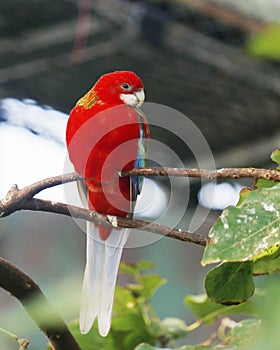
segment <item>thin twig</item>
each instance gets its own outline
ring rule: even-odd
[[[187,177],[212,179],[216,178],[223,179],[228,179],[251,178],[256,179],[261,178],[273,181],[280,181],[280,171],[272,169],[256,168],[248,167],[250,168],[225,168],[214,170],[179,168],[172,168],[169,167],[165,168],[136,168],[120,173],[120,176],[164,176]],[[45,179],[37,182],[29,186],[25,187],[25,191],[29,193],[31,197],[43,190],[50,187],[56,186],[61,184],[75,181],[83,179],[83,177],[77,173],[73,172],[68,174],[61,175]]]
[[[39,287],[30,277],[3,258],[0,258],[0,287],[4,289],[10,293],[20,301],[39,328],[43,331],[50,341],[55,350],[80,350],[79,346],[76,342],[60,315],[56,313],[52,306],[51,306]],[[39,301],[44,310],[48,310],[47,318],[52,320],[52,325],[48,324],[47,319],[44,323],[43,319],[29,302],[34,298]]]
[[[131,228],[145,231],[175,239],[200,245],[205,246],[209,240],[208,238],[199,234],[186,231],[181,229],[177,229],[143,220],[116,217],[115,224],[119,227]],[[74,206],[70,206],[66,204],[62,203],[48,201],[37,199],[33,199],[23,203],[22,209],[26,210],[41,211],[49,212],[71,216],[75,218],[83,219],[108,226],[112,226],[111,217],[92,211]]]
[[[122,176],[133,176],[137,175],[152,176],[173,176],[184,177],[201,178],[212,179],[216,178],[223,179],[228,179],[251,178],[256,179],[260,178],[268,180],[276,181],[280,181],[280,171],[271,169],[254,168],[250,167],[251,168],[224,168],[216,170],[197,169],[179,168],[135,168],[121,173]]]
[[[164,176],[187,177],[213,179],[215,178],[224,179],[228,179],[251,178],[256,179],[261,178],[274,181],[280,181],[280,171],[272,169],[254,168],[224,168],[216,170],[197,169],[179,168],[168,168],[134,168],[128,171],[122,172],[121,171],[120,176]],[[30,198],[34,196],[43,190],[58,185],[83,179],[83,177],[77,173],[73,172],[68,174],[61,175],[45,179],[28,186],[21,190],[22,196],[25,197],[27,192]]]
[[[24,350],[28,348],[29,344],[29,340],[27,339],[21,338],[19,337],[15,334],[5,329],[1,328],[0,327],[0,332],[1,332],[6,335],[12,338],[17,341],[17,342],[19,346],[19,350]]]

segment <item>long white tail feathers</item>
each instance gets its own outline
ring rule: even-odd
[[[113,229],[106,241],[100,240],[98,229],[91,223],[87,221],[87,239],[86,262],[83,285],[80,315],[80,329],[81,333],[85,334],[89,332],[96,317],[98,318],[98,326],[100,335],[105,337],[108,333],[110,328],[111,322],[114,294],[118,270],[119,265],[123,248],[129,236],[129,229]]]

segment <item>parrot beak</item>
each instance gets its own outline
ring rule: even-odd
[[[127,105],[131,107],[141,107],[141,106],[145,99],[145,94],[143,89],[139,89],[138,91],[130,94],[122,94],[120,95],[120,99]]]
[[[143,89],[138,89],[140,90],[134,93],[134,94],[136,97],[138,104],[137,102],[137,107],[141,107],[141,106],[143,103],[145,99],[145,94]]]

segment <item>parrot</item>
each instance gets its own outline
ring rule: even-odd
[[[112,226],[99,225],[88,221],[86,231],[86,263],[83,282],[80,313],[80,331],[83,335],[89,332],[96,317],[98,321],[98,329],[101,336],[105,337],[110,331],[114,294],[119,264],[124,246],[129,236],[129,229],[116,227],[115,216],[132,218],[136,200],[142,189],[143,176],[121,177],[119,172],[138,167],[145,167],[147,154],[147,144],[150,134],[147,118],[140,107],[145,100],[144,86],[140,78],[133,71],[115,71],[101,76],[90,90],[82,97],[78,101],[70,113],[66,129],[66,141],[69,158],[75,169],[84,178],[77,183],[82,202],[88,209],[99,213],[106,214]]]

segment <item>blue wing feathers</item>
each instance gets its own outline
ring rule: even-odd
[[[145,167],[146,163],[146,142],[144,129],[141,115],[138,114],[139,125],[140,129],[138,144],[138,157],[135,161],[134,163],[134,167]],[[142,189],[144,176],[132,176],[132,183],[134,186],[136,195],[139,195]]]

